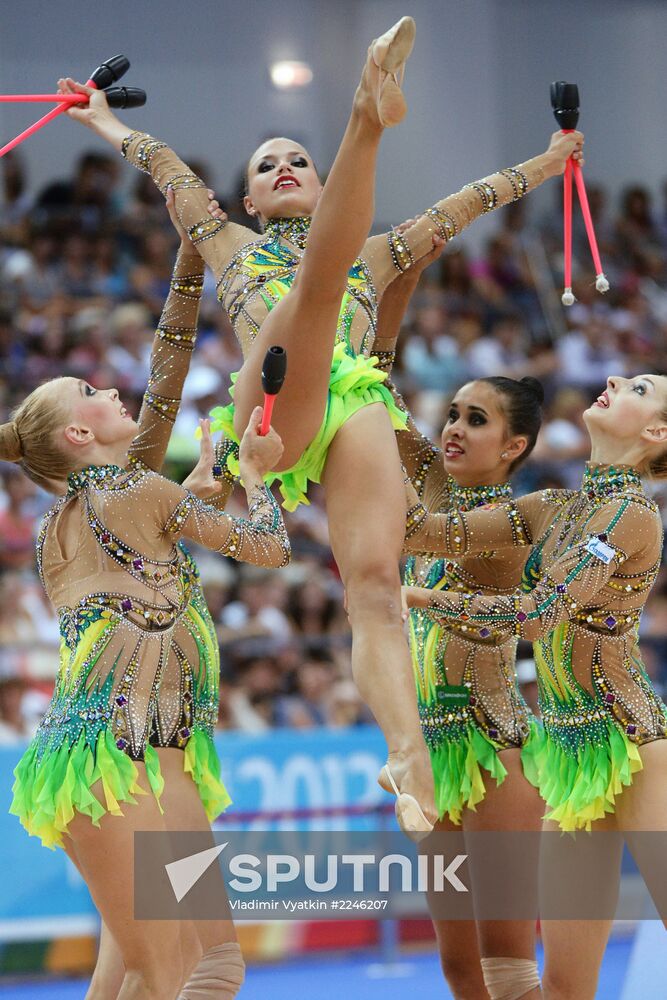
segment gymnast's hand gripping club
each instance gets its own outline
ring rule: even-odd
[[[564,289],[562,297],[563,304],[570,307],[575,300],[572,290],[572,179],[574,177],[596,273],[596,288],[601,294],[609,290],[609,283],[603,272],[581,166],[577,161],[570,158],[566,164],[564,175]],[[577,126],[579,115],[579,95],[577,85],[561,81],[556,81],[551,84],[550,93],[553,112],[559,126],[564,133],[573,131]]]
[[[287,357],[285,349],[279,346],[271,346],[267,352],[264,359],[262,370],[262,385],[264,392],[264,402],[263,415],[259,433],[263,436],[267,435],[270,428],[272,412],[276,397],[282,386],[286,375]]]
[[[114,87],[110,86],[119,80],[130,67],[129,60],[123,55],[117,55],[102,63],[92,74],[86,85],[106,92],[108,104],[115,108],[129,108],[143,106],[146,102],[146,92],[138,88]],[[4,103],[17,102],[21,103],[32,102],[54,102],[57,106],[14,138],[0,149],[0,158],[7,153],[74,104],[88,104],[88,97],[83,94],[20,94],[18,95],[0,95],[0,102]]]

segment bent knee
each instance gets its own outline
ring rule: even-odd
[[[356,618],[371,616],[376,617],[386,617],[388,621],[400,616],[401,607],[400,578],[397,565],[389,562],[369,560],[346,577],[345,584],[350,619],[353,624]]]

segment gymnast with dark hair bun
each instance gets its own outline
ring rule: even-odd
[[[461,835],[461,853],[467,853],[464,841],[466,831],[540,830],[544,805],[533,783],[533,753],[541,728],[521,695],[516,674],[516,637],[468,629],[465,623],[442,624],[418,608],[412,608],[409,618],[409,634],[420,719],[434,774],[438,832],[444,832]],[[420,433],[410,416],[406,431],[397,434],[400,457],[421,504],[430,512],[470,511],[512,499],[510,477],[532,452],[541,424],[542,385],[534,378],[480,378],[461,387],[451,401],[439,448]],[[455,997],[506,996],[497,992],[500,985],[523,989],[512,996],[541,997],[535,950],[535,920],[476,921],[472,903],[468,919],[443,920],[436,895],[429,898],[443,972]],[[431,593],[466,590],[491,594],[513,592],[522,582],[526,551],[519,548],[454,559],[428,552],[408,557],[404,578],[405,584]],[[390,285],[381,303],[374,352],[390,376],[401,319],[423,268],[419,264]],[[537,860],[526,857],[521,876],[537,885]],[[438,247],[423,262],[426,266],[442,252]],[[406,405],[394,389],[394,397],[403,410]]]

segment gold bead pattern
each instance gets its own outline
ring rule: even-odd
[[[167,420],[172,423],[175,421],[180,405],[180,398],[171,398],[159,395],[153,392],[147,391],[144,396],[145,403],[162,419]]]
[[[528,191],[528,181],[524,173],[516,168],[506,168],[499,173],[508,180],[513,188],[514,194],[513,202],[523,197]]]
[[[408,243],[401,234],[391,229],[387,234],[389,249],[394,266],[399,273],[403,273],[414,264],[414,258]]]
[[[220,233],[226,225],[226,221],[222,221],[214,218],[208,218],[201,220],[194,225],[188,228],[188,235],[193,244],[196,246]]]
[[[484,215],[497,207],[498,199],[498,195],[494,187],[485,180],[466,185],[466,188],[473,190],[480,196],[482,203],[482,211]]]
[[[433,206],[424,213],[433,221],[440,236],[447,242],[454,238],[457,234],[458,230],[455,220],[448,214],[436,206]]]

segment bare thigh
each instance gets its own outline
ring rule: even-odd
[[[171,831],[205,833],[210,835],[210,844],[203,843],[203,838],[198,837],[194,850],[204,850],[208,846],[216,846],[207,817],[196,786],[190,774],[183,770],[184,755],[182,750],[170,748],[158,748],[157,752],[159,757],[165,784],[161,800],[166,828]],[[198,920],[193,913],[194,924],[204,951],[219,944],[236,941],[235,929],[232,920]],[[226,886],[218,866],[208,877],[219,877],[219,894],[226,900]]]
[[[94,826],[86,815],[76,814],[67,829],[72,843],[65,839],[66,849],[83,874],[96,907],[119,948],[126,969],[158,970],[179,965],[182,941],[189,941],[191,950],[196,940],[195,964],[199,956],[199,947],[194,928],[182,921],[134,920],[134,833],[142,831],[166,832],[165,823],[149,785],[143,763],[137,762],[140,784],[148,794],[137,797],[136,804],[122,803],[123,816],[103,815],[99,827]],[[92,788],[93,794],[103,798],[100,781]],[[182,967],[182,972],[186,975],[189,969]],[[171,860],[166,854],[165,861]]]
[[[544,907],[551,907],[555,896],[564,913],[576,915],[577,905],[586,906],[590,899],[598,899],[603,891],[605,896],[602,912],[612,912],[618,895],[622,846],[617,830],[615,816],[610,816],[593,824],[593,831],[605,835],[598,841],[584,842],[581,856],[573,855],[572,864],[567,861],[568,844],[573,838],[563,837],[556,823],[545,821],[541,860],[540,888]],[[600,968],[612,925],[613,919],[544,919],[540,921],[545,953],[545,967],[543,979],[543,990],[546,1000],[594,1000]],[[593,897],[589,886],[595,887]]]
[[[481,953],[483,957],[506,957],[535,959],[539,852],[539,836],[545,807],[539,793],[524,777],[520,749],[513,748],[500,752],[500,758],[508,773],[499,785],[491,778],[486,779],[486,796],[474,811],[465,809],[463,821],[467,845],[472,852],[471,867]],[[499,903],[503,906],[511,901],[517,919],[483,920],[485,912],[493,912]]]
[[[623,790],[616,803],[616,817],[619,828],[624,834],[626,843],[638,866],[660,916],[667,927],[667,796],[667,740],[661,739],[644,745],[639,749],[644,769],[634,774],[632,784]]]
[[[397,589],[400,585],[398,565],[404,542],[406,505],[404,479],[393,428],[385,404],[377,403],[363,408],[353,415],[338,432],[329,450],[323,480],[325,486],[331,545],[344,581],[357,564],[380,562],[394,565]]]
[[[234,424],[239,437],[243,434],[253,408],[263,402],[261,379],[262,364],[267,350],[274,345],[283,347],[287,353],[287,374],[273,412],[272,424],[282,439],[285,450],[276,472],[293,466],[316,435],[324,417],[328,394],[332,358],[335,342],[338,317],[345,286],[344,279],[336,295],[328,299],[303,289],[297,275],[294,285],[286,296],[278,302],[264,320],[239,373],[234,392],[235,409]]]

